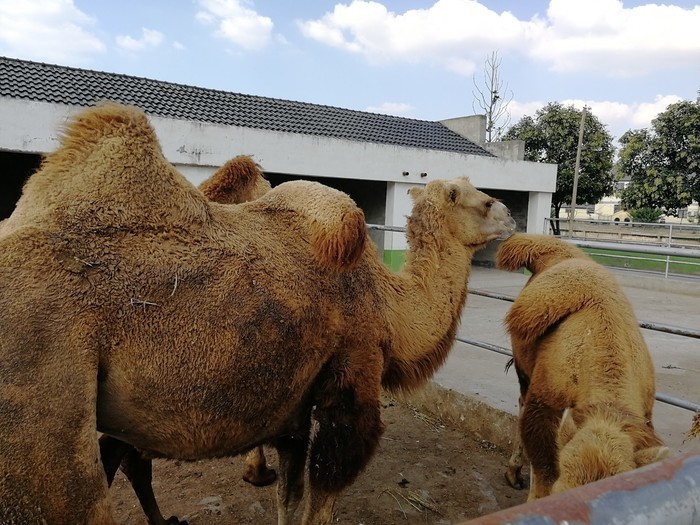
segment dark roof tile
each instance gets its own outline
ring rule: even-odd
[[[137,106],[149,114],[164,117],[286,132],[330,137],[359,141],[448,151],[483,156],[494,156],[483,148],[453,132],[439,122],[419,120],[294,101],[242,94],[178,84],[131,76],[0,57],[0,96],[88,107],[101,100],[108,100]]]

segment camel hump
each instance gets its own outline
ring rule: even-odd
[[[367,236],[364,213],[347,194],[316,182],[298,180],[280,184],[260,199],[266,206],[293,211],[301,216],[306,217],[311,227],[311,244],[317,259],[322,265],[339,270],[346,270],[355,266],[364,252]]]
[[[208,179],[200,184],[199,188],[209,200],[224,204],[235,204],[254,200],[265,194],[271,189],[271,185],[264,177],[261,167],[248,155],[239,155],[228,161],[222,166]]]
[[[588,259],[566,259],[533,276],[517,297],[506,317],[506,325],[511,335],[516,335],[525,342],[531,343],[540,337],[551,327],[572,313],[606,301],[605,296],[618,287],[611,274],[598,264]]]
[[[166,221],[178,223],[202,222],[207,220],[209,207],[206,199],[164,157],[154,129],[143,111],[135,107],[106,102],[93,107],[83,109],[72,117],[62,129],[59,147],[45,157],[39,170],[28,179],[11,219],[14,224],[25,224],[29,222],[59,223],[64,227],[88,231],[106,227],[139,228],[149,224],[161,226]]]
[[[500,244],[496,257],[496,263],[497,267],[505,270],[514,271],[524,267],[533,272],[543,269],[561,260],[575,258],[588,258],[586,254],[574,245],[563,241],[556,237],[540,234],[534,234],[516,233]]]
[[[123,105],[112,102],[102,102],[97,105],[83,110],[68,121],[63,128],[61,134],[61,148],[48,156],[55,163],[63,157],[70,157],[74,155],[84,156],[91,153],[93,147],[102,143],[106,137],[117,136],[122,137],[127,140],[143,144],[150,148],[159,144],[154,130],[145,113],[136,107]]]

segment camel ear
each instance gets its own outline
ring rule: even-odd
[[[567,408],[564,412],[559,426],[557,438],[557,443],[560,450],[570,441],[578,430],[578,428],[573,418],[571,409]]]
[[[634,453],[634,460],[637,467],[640,467],[667,458],[670,453],[669,448],[664,446],[658,446],[639,450]]]
[[[449,192],[449,200],[451,204],[455,204],[457,201],[459,194],[458,189],[456,188],[452,188]]]
[[[408,193],[411,198],[415,201],[422,195],[424,191],[424,187],[419,187],[415,186],[417,187],[412,187],[408,189]]]

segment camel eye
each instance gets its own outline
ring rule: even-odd
[[[492,207],[493,203],[493,201],[488,201],[485,205],[486,208],[489,209]]]

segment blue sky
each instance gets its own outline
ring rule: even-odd
[[[616,138],[628,129],[648,128],[652,119],[669,104],[682,99],[695,101],[700,85],[700,4],[678,0],[663,4],[636,1],[598,0],[406,0],[337,2],[314,0],[0,0],[0,55],[132,75],[223,90],[433,120],[475,114],[474,81],[483,86],[483,66],[488,55],[495,50],[501,59],[499,73],[513,98],[509,105],[511,124],[551,101],[587,105]]]

